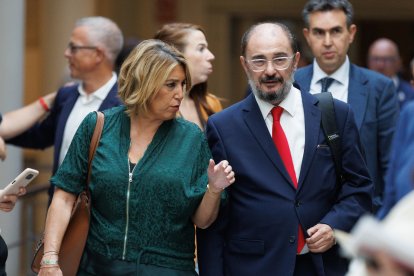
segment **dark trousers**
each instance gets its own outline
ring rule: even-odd
[[[294,276],[316,276],[318,275],[316,269],[314,268],[314,264],[312,260],[311,254],[307,254],[301,255],[297,255],[296,260],[295,268],[294,272]]]
[[[135,262],[124,261],[120,260],[111,260],[106,258],[106,257],[86,250],[83,254],[79,270],[77,274],[79,276],[90,276],[94,275],[105,276],[111,276],[115,275],[120,276],[134,275],[139,276],[195,276],[198,274],[194,270],[186,271],[146,264],[141,264],[139,259]]]
[[[8,255],[8,251],[7,246],[5,242],[1,236],[0,237],[0,276],[6,276],[6,272],[5,269],[6,262]]]

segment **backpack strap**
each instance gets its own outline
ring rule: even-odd
[[[333,156],[333,160],[335,165],[335,169],[337,177],[337,184],[341,184],[343,180],[342,163],[342,159],[341,138],[337,127],[335,113],[333,98],[331,92],[322,92],[324,93],[315,94],[319,101],[317,105],[321,112],[321,123],[329,146],[332,152]]]

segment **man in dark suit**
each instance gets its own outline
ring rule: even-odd
[[[408,102],[414,99],[414,90],[409,82],[405,81],[402,77],[398,75],[402,67],[402,63],[397,44],[393,41],[389,39],[385,38],[379,38],[372,43],[369,49],[368,54],[367,60],[368,68],[375,71],[379,72],[392,79],[396,89],[400,107],[402,107]]]
[[[303,91],[310,91],[312,94],[322,92],[322,80],[330,80],[328,91],[332,92],[333,97],[348,103],[354,112],[357,125],[361,138],[369,171],[374,184],[374,213],[381,207],[384,187],[384,177],[388,168],[390,147],[399,111],[397,96],[394,85],[390,79],[376,72],[362,68],[350,63],[347,53],[356,33],[356,27],[352,22],[353,11],[350,3],[346,0],[311,0],[304,6],[303,15],[305,26],[303,32],[315,58],[311,65],[298,69],[295,75],[295,80]]]
[[[117,95],[117,76],[113,71],[116,58],[123,45],[123,36],[118,26],[108,18],[100,17],[85,17],[77,21],[71,35],[69,43],[64,53],[68,61],[71,77],[80,80],[80,84],[73,84],[59,89],[53,106],[47,118],[19,136],[9,140],[6,142],[16,145],[29,148],[42,149],[54,145],[53,174],[64,158],[77,129],[83,119],[89,112],[110,108],[122,104]],[[49,191],[51,196],[55,188],[51,187]]]
[[[237,179],[232,187],[227,189],[228,201],[222,208],[215,223],[206,230],[197,229],[198,255],[200,276],[241,275],[344,275],[348,263],[338,255],[333,229],[349,231],[360,216],[371,209],[372,185],[361,150],[358,133],[352,112],[348,105],[340,101],[334,100],[339,133],[342,137],[342,170],[344,174],[344,183],[337,183],[333,157],[321,125],[321,113],[317,106],[318,101],[316,97],[293,86],[293,75],[300,57],[292,34],[285,25],[278,23],[261,23],[251,27],[243,36],[241,63],[246,73],[253,93],[240,102],[210,117],[207,124],[206,132],[213,157],[216,161],[226,159],[231,163]]]

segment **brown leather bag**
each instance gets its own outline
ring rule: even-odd
[[[96,149],[98,146],[104,123],[104,116],[102,112],[97,112],[97,119],[95,129],[91,140],[89,152],[87,181],[85,186],[85,190],[78,195],[73,207],[70,220],[62,241],[59,254],[59,265],[62,271],[63,275],[68,276],[76,275],[86,242],[89,230],[90,214],[90,209],[91,205],[89,189],[89,183],[91,171],[91,165]],[[42,236],[35,250],[35,254],[32,263],[31,268],[35,273],[39,273],[41,260],[43,256],[44,246],[44,241]]]

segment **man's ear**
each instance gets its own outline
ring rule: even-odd
[[[104,50],[98,47],[96,50],[96,52],[97,62],[100,63],[105,59],[105,52],[103,51]]]
[[[349,28],[348,29],[348,30],[350,34],[350,39],[349,43],[352,43],[354,40],[355,35],[357,31],[357,26],[355,24],[351,24]]]
[[[246,57],[240,56],[240,61],[242,66],[246,73],[247,75],[248,73],[247,62],[245,58]]]
[[[309,29],[307,28],[303,28],[303,34],[308,44],[309,44]]]

